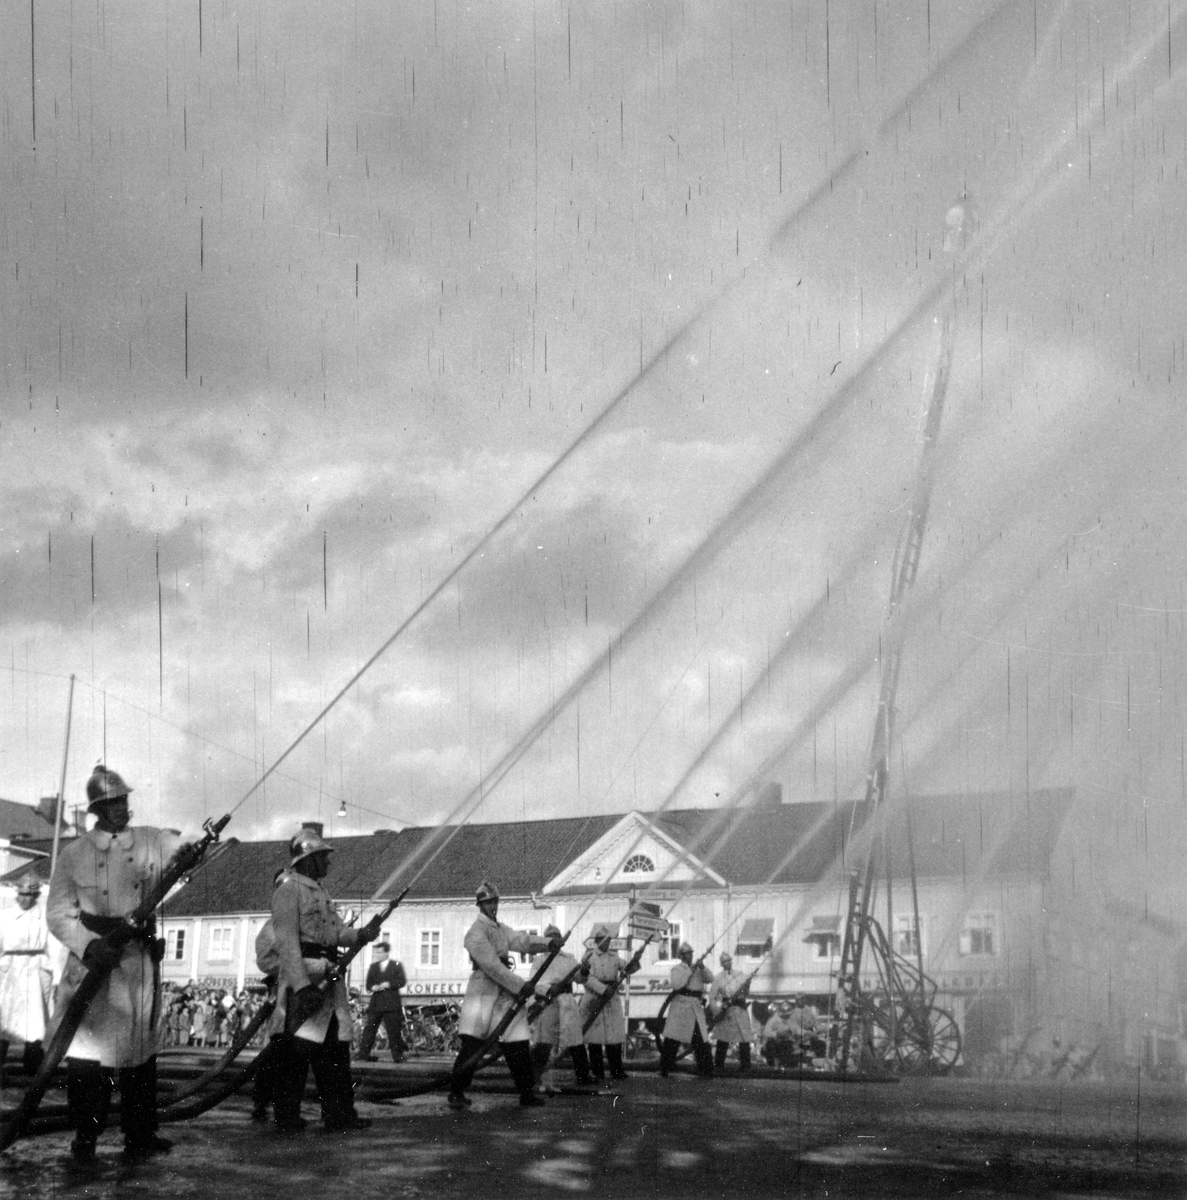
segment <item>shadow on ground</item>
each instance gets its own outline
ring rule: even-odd
[[[234,1101],[192,1122],[168,1127],[178,1144],[171,1155],[130,1167],[120,1159],[118,1133],[107,1133],[96,1166],[79,1170],[69,1162],[67,1134],[20,1142],[0,1162],[0,1193],[22,1200],[146,1196],[253,1198],[286,1197],[516,1197],[574,1195],[629,1197],[921,1197],[963,1195],[1123,1197],[1187,1196],[1187,1096],[1182,1088],[1142,1089],[1091,1084],[992,1085],[941,1078],[876,1085],[639,1075],[599,1096],[563,1095],[541,1109],[522,1109],[510,1092],[476,1090],[472,1110],[451,1113],[438,1095],[407,1099],[395,1106],[363,1105],[375,1123],[369,1131],[337,1136],[312,1128],[297,1138],[251,1123],[245,1101]]]

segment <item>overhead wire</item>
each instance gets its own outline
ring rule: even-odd
[[[108,699],[148,719],[175,731],[184,737],[216,750],[230,757],[255,764],[257,759],[172,720],[153,710],[148,709],[113,692],[107,687],[96,682],[63,673],[12,665],[0,668],[4,672],[65,681],[74,678],[79,686],[86,688],[94,695],[101,696],[105,706]],[[313,782],[296,775],[280,772],[279,777],[287,783],[305,790],[313,790]],[[351,807],[377,816],[409,823],[391,813],[365,808],[351,800]],[[342,796],[329,791],[324,797],[334,803],[341,803]],[[99,758],[106,762],[105,750]]]

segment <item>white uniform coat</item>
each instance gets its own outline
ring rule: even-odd
[[[114,835],[94,828],[61,849],[50,885],[46,913],[50,932],[70,951],[57,992],[55,1012],[47,1032],[51,1037],[66,1006],[87,973],[81,955],[97,936],[83,925],[82,914],[119,918],[128,916],[155,885],[180,842],[174,834],[149,827],[129,827]],[[159,978],[147,945],[134,940],[124,947],[120,963],[104,980],[66,1052],[68,1056],[98,1061],[103,1065],[117,1068],[138,1066],[158,1052]]]
[[[728,1043],[752,1042],[753,1038],[753,1029],[748,1009],[730,1003],[750,982],[749,977],[736,972],[723,970],[715,977],[709,992],[709,1008],[717,1016],[711,1033],[716,1041]]]
[[[699,997],[713,977],[703,964],[695,969],[681,961],[673,967],[670,975],[672,990],[687,989],[698,994],[693,996],[673,995],[669,1007],[662,1037],[688,1044],[692,1041],[694,1029],[699,1029],[702,1037],[707,1040],[708,1034],[704,1007]]]
[[[327,976],[329,964],[326,958],[303,957],[301,943],[327,947],[353,947],[359,942],[360,932],[345,924],[321,883],[296,871],[289,871],[273,890],[271,919],[275,952],[278,963],[278,1001],[271,1027],[283,1029],[289,988],[296,992],[307,986],[320,984]],[[296,1030],[296,1037],[324,1044],[332,1016],[338,1015],[338,1040],[347,1042],[352,1038],[353,1022],[345,979],[339,979],[325,992],[320,1009]]]
[[[464,946],[474,966],[462,1003],[458,1029],[459,1034],[484,1039],[492,1033],[527,980],[505,965],[502,959],[511,953],[534,954],[549,950],[548,941],[523,931],[516,931],[480,913],[464,938]],[[529,1041],[530,1031],[524,1006],[500,1037],[503,1042]]]
[[[28,1042],[43,1040],[47,1024],[51,974],[48,928],[43,904],[39,901],[27,909],[13,908],[0,913],[0,1040]]]
[[[583,1044],[582,1023],[575,995],[570,991],[559,995],[543,1011],[535,1026],[537,1043],[559,1047],[562,1051]],[[574,957],[562,951],[556,957],[538,981],[538,986],[549,986],[565,978],[578,964]],[[541,954],[534,958],[531,963],[533,976],[543,963],[546,955]],[[570,983],[570,988],[576,981],[575,977]]]
[[[589,976],[584,985],[585,992],[580,1004],[583,1024],[597,1002],[596,998],[608,992],[621,977],[627,965],[620,956],[612,951],[603,952],[595,948],[589,959]],[[599,1045],[620,1045],[625,1042],[626,1032],[625,1016],[621,989],[618,989],[596,1018],[585,1036],[585,1043]]]

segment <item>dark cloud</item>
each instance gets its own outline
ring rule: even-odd
[[[321,589],[352,589],[361,574],[386,573],[393,580],[393,591],[397,596],[406,590],[410,554],[419,539],[431,530],[435,507],[430,489],[426,485],[406,482],[393,472],[382,472],[380,478],[366,480],[357,492],[319,508],[316,514],[291,513],[292,531],[269,558],[265,568],[277,588],[311,592]]]
[[[537,649],[552,634],[568,629],[580,636],[582,630],[604,632],[617,628],[640,607],[659,580],[670,553],[657,553],[647,514],[628,509],[621,495],[576,493],[567,497],[547,491],[527,502],[504,532],[470,564],[447,598],[433,608],[417,637],[426,647],[447,637],[451,644],[517,643]]]
[[[180,580],[200,568],[203,553],[200,533],[196,522],[158,533],[134,523],[123,512],[91,513],[80,508],[76,517],[70,506],[80,498],[63,489],[56,498],[28,490],[16,496],[21,541],[0,558],[0,604],[10,621],[35,625],[49,624],[65,632],[96,618],[103,622],[118,621],[128,612],[158,608],[158,585],[172,606]]]

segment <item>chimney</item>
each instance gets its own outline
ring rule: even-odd
[[[311,820],[304,820],[302,823],[302,828],[311,830],[320,837],[324,837],[324,823]]]
[[[34,809],[52,829],[56,821],[59,807],[59,799],[57,795],[42,796]],[[63,826],[67,825],[63,820]]]
[[[778,809],[782,803],[782,786],[779,782],[769,781],[760,785],[756,788],[753,806],[760,809]]]

